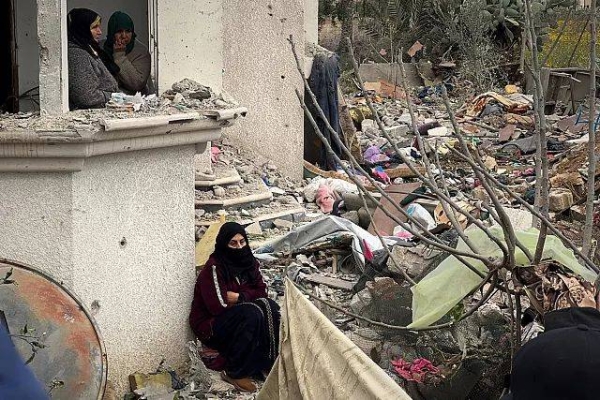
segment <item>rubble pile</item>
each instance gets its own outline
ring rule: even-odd
[[[185,79],[173,84],[171,88],[160,96],[154,94],[143,96],[139,94],[132,96],[121,93],[113,93],[112,97],[105,108],[99,109],[77,110],[61,115],[42,115],[38,112],[0,113],[0,132],[50,132],[93,131],[101,129],[102,121],[112,119],[144,118],[162,115],[169,115],[185,113],[193,113],[195,118],[215,118],[215,110],[236,110],[240,105],[224,91],[217,95],[209,88],[189,79]]]

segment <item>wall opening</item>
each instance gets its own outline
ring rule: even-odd
[[[92,10],[99,14],[102,20],[101,27],[103,34],[102,39],[105,39],[108,31],[107,26],[111,15],[116,11],[120,11],[128,14],[132,19],[134,23],[137,40],[149,49],[152,59],[152,67],[150,77],[151,82],[150,87],[156,90],[156,85],[157,79],[155,54],[154,50],[155,46],[155,36],[153,32],[154,26],[154,18],[153,18],[156,0],[131,0],[124,2],[121,0],[106,0],[102,1],[94,0],[68,0],[66,13],[75,8],[87,8]]]
[[[0,111],[13,112],[18,112],[18,71],[16,57],[15,20],[14,5],[14,0],[0,0]]]
[[[126,1],[118,0],[68,0],[67,5],[67,13],[74,8],[87,8],[93,10],[101,16],[102,20],[103,39],[107,32],[107,26],[110,16],[116,11],[121,11],[126,13],[133,19],[138,40],[147,47],[149,43],[148,8],[148,0],[130,0]]]

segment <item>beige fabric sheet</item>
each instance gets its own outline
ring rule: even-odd
[[[286,294],[282,312],[280,354],[272,371],[258,395],[257,400],[291,400],[354,399],[358,400],[373,399],[411,399],[408,395],[375,363],[365,354],[332,323],[287,279],[285,284]]]

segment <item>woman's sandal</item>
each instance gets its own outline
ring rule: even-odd
[[[225,371],[221,371],[221,378],[225,381],[233,385],[237,389],[241,391],[248,392],[253,392],[257,390],[257,388],[253,381],[249,378],[240,378],[236,379],[229,376]]]

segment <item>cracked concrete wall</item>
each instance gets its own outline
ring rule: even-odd
[[[37,5],[36,0],[20,0],[15,3],[16,36],[17,52],[19,94],[22,94],[29,90],[34,88],[39,85],[39,49],[37,41]],[[20,99],[20,111],[31,111],[37,109],[37,105],[33,101],[28,98]]]
[[[181,366],[186,360],[186,343],[191,337],[187,320],[195,283],[194,252],[194,176],[193,157],[196,149],[193,145],[97,157],[87,160],[83,171],[74,174],[73,182],[74,236],[74,290],[89,310],[93,301],[97,301],[100,307],[94,313],[106,345],[109,367],[109,379],[121,394],[127,389],[127,375],[137,371],[154,371],[164,355],[169,364],[175,367]]]
[[[73,249],[73,226],[71,216],[73,204],[72,197],[72,175],[68,173],[42,173],[38,174],[2,173],[0,177],[0,244],[0,257],[10,259],[31,265],[48,274],[72,289],[73,279],[73,263],[72,259]]]
[[[305,0],[289,0],[281,1],[263,0],[243,1],[225,0],[224,5],[224,65],[223,88],[249,110],[248,116],[225,132],[234,142],[249,147],[265,160],[271,160],[288,176],[300,178],[302,174],[304,138],[304,119],[294,89],[303,87],[287,38],[292,34],[297,45],[302,63],[304,63],[305,29]]]
[[[159,54],[158,81],[158,88],[161,93],[170,88],[172,84],[186,77],[211,87],[215,92],[220,92],[222,88],[223,44],[222,22],[223,18],[223,5],[221,0],[158,0],[158,50]]]
[[[39,48],[39,66],[40,82],[40,109],[50,114],[60,114],[68,111],[68,89],[67,85],[68,77],[66,8],[66,0],[37,0],[37,37]]]
[[[70,173],[0,173],[0,256],[28,264],[52,276],[76,294],[97,322],[107,350],[110,380],[120,394],[128,391],[128,375],[137,371],[154,371],[163,357],[176,369],[187,361],[186,342],[192,338],[188,320],[195,280],[194,241],[194,164],[195,144],[161,149],[138,151],[95,157],[86,160],[82,171]],[[95,301],[100,307],[93,307]]]
[[[305,40],[307,43],[311,43],[318,44],[318,14],[319,4],[318,0],[304,0],[304,12]]]

